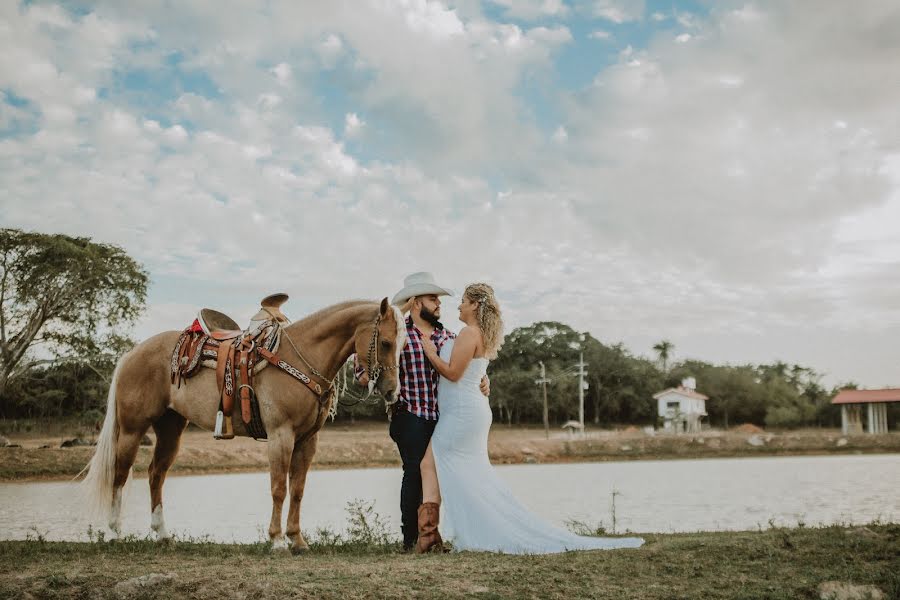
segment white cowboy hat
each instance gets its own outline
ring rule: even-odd
[[[434,294],[439,296],[444,295],[454,295],[451,290],[439,286],[435,283],[433,275],[428,272],[418,272],[407,276],[404,280],[404,287],[392,298],[392,305],[401,306],[409,299],[417,296]]]

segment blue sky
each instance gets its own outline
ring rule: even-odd
[[[0,11],[0,219],[5,225],[88,236],[123,246],[149,268],[153,280],[147,314],[134,331],[139,338],[184,324],[202,304],[250,316],[259,297],[277,290],[292,294],[287,313],[296,316],[345,298],[391,296],[409,272],[428,269],[452,289],[481,278],[495,284],[511,326],[556,319],[647,356],[660,338],[674,341],[677,357],[736,363],[782,360],[817,367],[831,384],[851,379],[871,386],[900,385],[900,295],[883,284],[900,276],[900,158],[896,64],[900,8],[886,0],[850,7],[843,3],[677,2],[602,0],[413,0],[312,3],[269,1],[261,11],[244,2],[182,2],[176,14],[164,2],[133,5],[101,0],[77,3],[4,3]]]

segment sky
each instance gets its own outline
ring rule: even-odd
[[[662,338],[674,342],[674,358],[737,364],[785,361],[815,368],[828,386],[852,380],[866,387],[900,386],[900,4],[894,0],[780,2],[569,0],[432,0],[97,2],[11,2],[0,2],[0,222],[2,226],[75,235],[122,246],[151,273],[146,312],[132,333],[139,339],[188,325],[199,307],[211,306],[248,320],[262,296],[283,290],[292,296],[284,311],[293,319],[342,299],[392,297],[408,273],[430,270],[442,285],[457,290],[476,280],[494,285],[508,328],[554,319],[649,358]],[[453,326],[458,297],[445,300],[445,320]]]

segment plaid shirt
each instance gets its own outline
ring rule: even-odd
[[[408,412],[428,420],[437,420],[439,415],[437,396],[437,390],[439,375],[425,356],[422,341],[423,334],[414,324],[410,316],[406,322],[408,341],[400,356],[399,365],[400,393],[395,410]],[[430,338],[439,352],[446,341],[456,337],[455,334],[445,329],[435,329]],[[356,360],[355,372],[358,379],[364,370]]]

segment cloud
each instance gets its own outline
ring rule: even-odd
[[[594,0],[591,4],[591,12],[595,17],[609,21],[617,25],[642,19],[645,11],[643,0],[632,1],[616,0]]]
[[[490,0],[491,3],[505,8],[504,17],[526,20],[530,21],[550,17],[555,17],[559,18],[566,17],[570,12],[569,6],[562,0]]]
[[[597,30],[592,32],[587,36],[591,39],[607,40],[611,38],[612,36],[610,32],[602,30]]]
[[[365,125],[364,121],[360,119],[356,113],[348,113],[345,115],[344,136],[347,137],[355,137],[359,135]]]
[[[501,20],[487,18],[476,3],[402,2],[232,4],[184,3],[177,20],[163,4],[134,9],[99,0],[85,13],[46,4],[0,5],[0,215],[5,225],[84,235],[124,246],[152,272],[151,309],[140,331],[183,326],[188,306],[226,297],[216,281],[238,281],[221,308],[248,315],[261,290],[292,292],[292,316],[344,298],[393,294],[406,273],[427,268],[458,289],[475,278],[496,282],[511,326],[554,317],[641,352],[663,337],[673,338],[681,356],[738,361],[783,358],[874,384],[887,383],[898,356],[886,342],[900,334],[896,293],[883,283],[900,277],[896,227],[900,194],[896,70],[898,11],[892,4],[871,2],[850,13],[824,5],[813,14],[793,5],[719,5],[672,30],[673,19],[646,19],[642,3],[506,3]],[[587,17],[648,28],[648,43],[614,34],[632,45],[592,44],[583,32],[606,33]],[[589,85],[569,85],[564,76],[574,56],[596,56]],[[847,359],[841,340],[864,347],[866,339],[879,346]],[[555,7],[566,26],[540,16],[523,16]],[[242,236],[212,235],[239,226]]]

